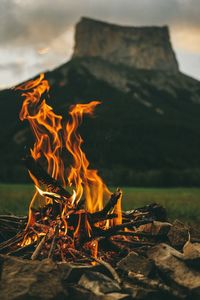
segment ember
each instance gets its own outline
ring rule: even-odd
[[[83,296],[88,299],[144,299],[165,297],[171,299],[199,299],[200,291],[200,277],[199,268],[200,254],[199,239],[190,233],[190,228],[177,221],[173,224],[167,222],[167,216],[164,208],[156,204],[152,204],[129,211],[122,211],[121,206],[122,192],[119,188],[112,194],[96,171],[89,168],[89,162],[81,147],[83,140],[77,131],[82,122],[84,115],[93,115],[95,107],[101,103],[97,101],[93,101],[87,104],[77,104],[70,107],[68,119],[66,124],[61,116],[54,113],[52,108],[46,103],[45,96],[50,89],[47,81],[42,74],[39,78],[18,87],[24,99],[20,115],[21,121],[28,120],[35,138],[35,143],[28,156],[23,160],[35,185],[35,193],[31,201],[27,217],[0,215],[0,257],[2,278],[0,296],[5,300],[10,295],[8,299],[60,299],[61,294],[64,300],[70,293],[70,299],[79,299]],[[28,279],[23,294],[16,286],[22,276]],[[42,282],[38,283],[38,278],[45,278],[49,284],[50,288],[49,293],[45,293]],[[14,295],[10,291],[10,283],[13,283]],[[35,289],[28,289],[33,283],[37,285]],[[9,256],[17,256],[23,258],[20,260]],[[23,269],[24,258],[26,263],[27,268]],[[67,288],[62,285],[67,279]],[[13,279],[12,275],[20,273]],[[53,282],[56,288],[51,288]],[[177,251],[183,249],[183,253]]]

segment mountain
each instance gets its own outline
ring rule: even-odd
[[[178,68],[178,64],[169,39],[169,32],[167,27],[124,27],[105,23],[94,20],[83,18],[77,25],[76,29],[74,54],[70,61],[54,70],[45,74],[51,86],[50,94],[47,102],[52,105],[55,111],[67,118],[67,112],[70,105],[79,102],[83,103],[97,99],[102,101],[101,105],[97,107],[95,118],[85,118],[80,131],[85,141],[84,148],[91,163],[91,166],[99,169],[102,176],[109,184],[117,185],[158,186],[200,186],[200,82],[181,73]],[[22,102],[20,94],[12,89],[0,91],[0,137],[0,162],[1,166],[0,181],[27,181],[27,174],[21,160],[32,144],[33,140],[27,123],[21,123],[18,116]]]
[[[141,69],[146,69],[150,70],[154,69],[178,72],[178,64],[170,42],[169,31],[167,26],[159,27],[154,26],[148,27],[140,27],[120,26],[99,21],[87,18],[82,18],[80,22],[76,25],[75,44],[73,57],[98,57],[117,65],[122,64],[126,66]]]

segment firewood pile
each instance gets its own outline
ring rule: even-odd
[[[1,282],[0,299],[32,299],[36,300],[49,299],[139,299],[185,299],[200,299],[200,233],[196,230],[185,225],[179,221],[168,223],[165,209],[154,203],[143,207],[122,213],[122,224],[103,230],[98,228],[95,232],[95,218],[102,218],[102,213],[91,217],[93,236],[86,240],[82,238],[78,240],[76,246],[74,245],[61,255],[61,240],[64,247],[64,239],[58,235],[55,224],[54,233],[45,235],[36,241],[23,246],[21,242],[26,232],[27,217],[19,217],[11,215],[0,215],[0,237]],[[119,196],[120,190],[112,195],[109,203],[110,209]],[[98,256],[91,249],[91,244],[98,240]],[[50,210],[49,206],[34,214],[45,214],[45,210]],[[108,204],[104,209],[104,214],[108,209]],[[75,222],[73,218],[70,222]]]

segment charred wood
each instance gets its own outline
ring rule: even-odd
[[[60,185],[58,181],[53,178],[43,169],[41,165],[30,156],[27,156],[24,160],[24,162],[27,168],[31,173],[40,183],[40,184],[47,185],[49,193],[50,192],[52,192],[57,194],[61,196],[61,197],[70,198],[71,196],[71,194],[67,191]]]

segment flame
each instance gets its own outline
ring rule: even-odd
[[[53,178],[61,180],[62,184],[65,185],[64,168],[63,162],[60,155],[63,147],[61,134],[62,124],[62,117],[54,113],[52,108],[47,104],[45,99],[41,100],[41,96],[49,91],[49,85],[47,80],[44,80],[44,74],[41,74],[39,78],[17,88],[21,90],[32,90],[22,94],[25,98],[23,102],[22,107],[20,114],[20,120],[23,121],[27,118],[36,140],[33,149],[31,149],[31,154],[35,160],[45,158],[47,161],[47,171]],[[37,181],[35,185],[38,185]]]
[[[53,108],[46,103],[46,99],[49,89],[48,81],[44,79],[44,75],[42,73],[38,78],[22,85],[16,88],[22,90],[24,99],[20,115],[20,121],[28,120],[35,139],[34,147],[30,151],[35,161],[39,161],[53,178],[59,181],[63,187],[74,191],[70,199],[66,199],[56,193],[54,193],[46,188],[42,189],[37,179],[31,172],[29,172],[32,179],[35,184],[36,190],[31,202],[29,209],[29,218],[26,230],[28,233],[28,228],[37,225],[36,218],[33,212],[33,208],[37,199],[43,197],[45,200],[46,205],[56,200],[60,206],[60,224],[59,235],[66,235],[70,227],[68,220],[73,213],[77,217],[76,226],[73,227],[74,231],[73,235],[74,239],[80,239],[82,230],[87,237],[92,237],[92,231],[88,217],[88,214],[102,210],[111,193],[99,175],[97,171],[89,168],[89,162],[85,154],[82,149],[83,139],[77,131],[82,122],[84,115],[93,115],[96,106],[100,104],[99,100],[84,104],[77,104],[70,107],[67,124],[61,116],[53,112]],[[26,234],[23,243],[25,245],[36,239],[37,236],[47,234],[46,223],[47,221],[55,226],[53,221],[48,220],[50,211],[43,218],[42,228],[44,228],[43,232],[35,233],[31,236]],[[109,220],[105,223],[107,227],[112,225],[121,223],[121,198],[113,211],[119,216],[113,220]],[[88,244],[92,253],[96,258],[98,250],[98,241],[93,241]],[[83,212],[76,215],[75,209],[84,198],[84,207]],[[71,161],[71,165],[66,165],[66,161]],[[51,230],[55,232],[55,228]]]
[[[70,112],[69,110],[70,119],[67,124],[65,132],[66,146],[67,149],[72,156],[73,162],[70,168],[68,179],[69,185],[75,185],[76,189],[77,196],[76,200],[77,204],[83,196],[83,192],[86,199],[86,209],[90,212],[94,212],[102,209],[104,205],[104,196],[108,197],[111,194],[106,186],[98,174],[96,170],[89,169],[89,162],[86,157],[85,153],[82,151],[81,147],[83,140],[77,132],[78,127],[82,122],[84,114],[92,115],[95,107],[101,103],[98,101],[94,101],[87,104],[77,104],[71,107]]]

